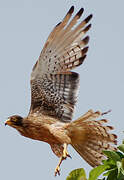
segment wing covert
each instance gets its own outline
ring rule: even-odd
[[[31,108],[30,113],[40,113],[54,117],[61,121],[66,122],[70,121],[72,118],[74,106],[76,102],[77,98],[77,93],[76,93],[79,82],[79,75],[76,73],[72,72],[68,74],[45,75],[45,76],[41,78],[39,76],[36,80],[32,80],[31,83],[31,93],[32,97],[31,104]]]

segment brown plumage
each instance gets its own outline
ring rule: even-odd
[[[17,129],[23,136],[37,140],[43,141],[49,143],[53,151],[60,159],[59,163],[55,170],[55,175],[60,173],[60,165],[63,159],[65,159],[70,156],[67,151],[67,145],[71,144],[78,153],[93,167],[99,165],[104,157],[102,153],[102,149],[108,149],[115,150],[115,147],[111,144],[116,144],[116,135],[108,133],[110,132],[108,131],[114,129],[110,126],[103,125],[108,121],[105,119],[96,120],[101,116],[104,115],[99,112],[94,112],[90,110],[84,115],[75,121],[71,122],[73,114],[74,108],[77,98],[77,91],[79,84],[79,74],[71,71],[73,69],[78,66],[82,64],[86,56],[88,49],[87,45],[89,41],[89,36],[83,37],[90,28],[91,24],[87,25],[93,15],[90,15],[81,22],[76,26],[75,26],[78,20],[83,13],[84,9],[82,7],[79,11],[70,21],[70,19],[75,8],[72,6],[66,15],[62,22],[56,25],[52,32],[51,32],[37,61],[33,68],[31,75],[31,105],[29,114],[26,118],[16,115],[12,116],[7,120],[5,124]]]

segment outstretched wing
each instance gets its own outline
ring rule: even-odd
[[[77,95],[76,92],[78,88],[79,82],[79,76],[77,73],[69,71],[82,64],[86,56],[88,49],[86,46],[89,40],[89,36],[87,36],[83,39],[84,34],[90,29],[91,25],[92,24],[86,25],[92,17],[92,15],[90,15],[84,20],[76,26],[77,21],[81,16],[84,10],[81,8],[71,21],[69,21],[71,17],[74,10],[74,6],[72,6],[66,15],[62,22],[56,25],[56,26],[50,34],[39,57],[39,58],[33,68],[31,76],[31,104],[30,113],[39,113],[55,117],[60,121],[69,122],[72,118],[73,113]]]

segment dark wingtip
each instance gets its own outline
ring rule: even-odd
[[[110,129],[108,130],[113,130],[115,128],[112,126],[106,126]]]
[[[90,38],[91,37],[87,36],[82,40],[84,43],[84,44],[88,44]]]
[[[82,49],[82,55],[86,54],[89,48],[88,46]]]
[[[60,21],[56,26],[56,27],[60,25],[61,23]]]
[[[111,112],[112,110],[111,109],[107,111],[102,113],[101,116],[102,114],[102,116]]]
[[[91,19],[93,16],[91,13],[85,20],[86,23],[88,23]]]
[[[72,72],[71,74],[71,78],[75,79],[74,80],[79,78],[79,74],[75,72]]]
[[[72,14],[74,11],[74,6],[71,6],[71,7],[68,12],[68,14]]]
[[[118,142],[117,141],[116,139],[114,142],[114,143],[116,146]]]
[[[90,29],[92,25],[90,23],[87,27],[86,25],[86,29],[85,27],[84,32],[86,32]]]
[[[77,16],[80,18],[84,11],[84,8],[82,8],[78,11]]]
[[[113,134],[114,138],[117,139],[117,135],[115,134]]]
[[[80,58],[79,59],[80,63],[78,64],[81,65],[84,61],[87,55],[86,54]]]

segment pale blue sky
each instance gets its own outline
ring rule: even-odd
[[[80,73],[80,83],[79,100],[76,109],[74,119],[80,116],[88,110],[91,109],[104,111],[112,109],[112,112],[105,117],[110,119],[110,124],[114,126],[119,137],[119,143],[123,139],[124,135],[122,132],[124,129],[124,119],[123,115],[124,109],[124,0],[106,0],[102,1],[98,0],[60,0],[62,1],[55,0],[51,1],[47,0],[43,1],[39,0],[19,0],[21,1],[13,0],[0,0],[0,80],[1,84],[0,91],[0,138],[0,179],[5,180],[38,180],[45,179],[55,180],[54,173],[54,169],[58,163],[58,159],[51,150],[48,144],[21,137],[17,131],[9,127],[5,127],[4,123],[8,116],[15,114],[19,114],[25,117],[28,113],[30,105],[30,74],[33,66],[38,57],[47,37],[55,25],[62,20],[69,8],[74,4],[76,13],[82,6],[85,9],[84,18],[92,12],[94,16],[92,20],[92,28],[89,33],[90,37],[89,50],[87,58],[82,66],[76,69],[75,71]],[[92,168],[69,146],[69,152],[72,158],[64,161],[61,167],[61,176],[56,178],[58,180],[64,180],[65,178],[71,170],[82,167],[88,171]]]

